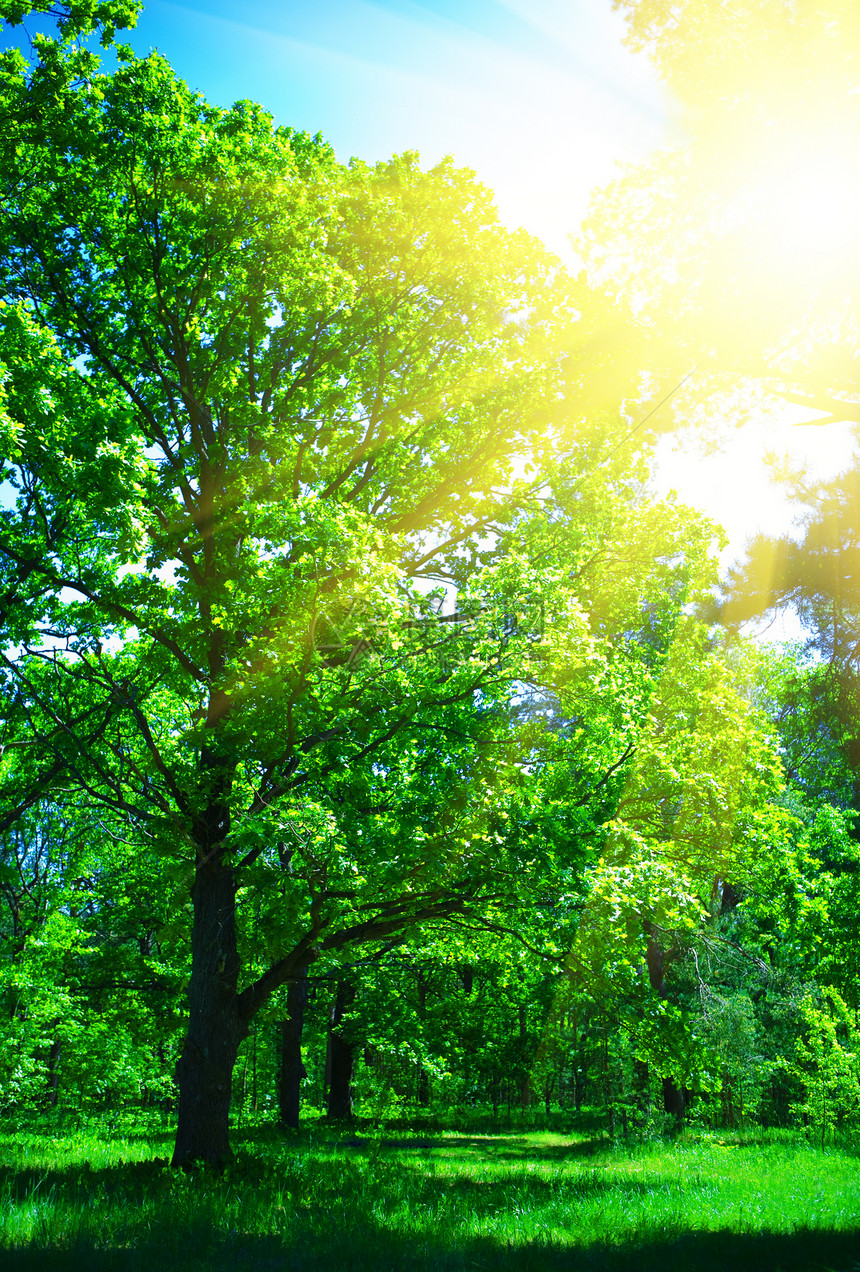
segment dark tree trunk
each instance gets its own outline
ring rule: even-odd
[[[198,1161],[221,1169],[233,1159],[228,1137],[232,1077],[239,1049],[257,1012],[275,991],[311,959],[309,938],[304,937],[290,955],[279,960],[239,995],[239,963],[236,922],[236,879],[234,867],[227,861],[225,844],[230,830],[229,800],[235,767],[218,749],[221,744],[215,731],[230,706],[225,693],[212,691],[206,725],[213,730],[211,744],[201,749],[201,789],[208,797],[201,812],[194,819],[191,836],[197,852],[194,883],[191,892],[193,911],[191,972],[188,990],[189,1028],[175,1072],[179,1089],[177,1133],[172,1165],[187,1167]],[[218,647],[210,651],[210,671],[214,676],[224,669]]]
[[[289,982],[287,996],[287,1017],[281,1022],[280,1029],[281,1054],[278,1087],[278,1096],[281,1124],[286,1127],[299,1128],[301,1083],[307,1072],[302,1062],[301,1045],[305,1010],[308,1002],[307,981],[307,967],[296,969],[295,978]]]
[[[741,896],[740,892],[729,881],[723,881],[721,892],[721,907],[720,912],[723,916],[732,912],[740,904]]]
[[[530,1106],[532,1097],[529,1067],[527,1015],[527,1009],[525,1004],[520,1004],[518,1010],[519,1032],[518,1036],[520,1060],[520,1072],[518,1076],[519,1096],[521,1108],[525,1110]]]
[[[670,1077],[664,1077],[662,1081],[663,1105],[665,1113],[673,1118],[675,1131],[683,1130],[686,1104],[684,1090]]]
[[[62,1042],[56,1039],[51,1044],[48,1057],[47,1074],[47,1083],[48,1103],[51,1108],[57,1108],[59,1093],[59,1082],[60,1072],[59,1067],[62,1050]]]
[[[416,1097],[418,1105],[426,1108],[430,1103],[430,1088],[429,1075],[424,1065],[419,1062],[418,1066],[416,1088]],[[417,968],[417,997],[419,1017],[423,1020],[426,1016],[426,981],[422,969]]]
[[[586,1091],[587,1071],[585,1056],[583,1054],[582,1063],[578,1066],[574,1075],[574,1106],[577,1113],[581,1111]]]
[[[657,941],[654,926],[646,922],[644,929],[647,936],[646,960],[651,988],[663,999],[669,998],[665,978],[666,965],[671,961],[671,954],[664,953]],[[662,1088],[664,1112],[673,1118],[675,1131],[681,1131],[684,1125],[685,1103],[684,1090],[670,1077],[663,1077]]]
[[[633,1064],[634,1090],[634,1097],[636,1106],[639,1112],[642,1125],[646,1125],[650,1117],[651,1109],[650,1075],[647,1063],[638,1059]]]
[[[240,1014],[237,1001],[238,959],[235,916],[235,882],[232,869],[216,859],[207,863],[198,866],[193,890],[192,966],[188,992],[189,1012],[188,1033],[175,1071],[179,1089],[177,1134],[172,1165],[186,1167],[198,1161],[221,1169],[233,1159],[229,1141],[229,1116],[232,1075],[240,1044],[247,1033],[247,1022]]]
[[[344,1016],[355,1000],[356,991],[354,986],[344,981],[339,981],[329,1031],[329,1087],[327,1117],[334,1120],[349,1120],[352,1116],[352,1103],[351,1088],[354,1064],[355,1043],[343,1037],[338,1031]]]
[[[647,937],[646,958],[650,987],[657,993],[659,997],[665,999],[668,995],[665,980],[665,960],[663,951],[657,941],[652,924],[645,924],[645,930]]]

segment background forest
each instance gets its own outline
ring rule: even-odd
[[[57,31],[0,57],[0,456],[0,677],[0,1112],[10,1117],[140,1109],[170,1114],[176,1165],[231,1161],[230,1128],[319,1117],[563,1120],[632,1140],[694,1128],[799,1128],[822,1145],[860,1120],[860,833],[858,466],[825,483],[782,467],[803,519],[796,538],[757,540],[729,578],[718,576],[719,527],[649,483],[656,443],[670,430],[739,428],[752,412],[801,403],[818,422],[857,421],[856,219],[843,224],[858,126],[853,61],[860,33],[851,5],[755,0],[737,22],[706,0],[619,4],[683,105],[687,140],[598,194],[580,244],[588,269],[575,277],[537,240],[501,225],[491,193],[449,160],[425,169],[412,152],[375,165],[339,162],[325,140],[279,126],[251,100],[222,110],[191,91],[157,53],[141,59],[120,41],[136,10],[127,0],[74,0],[59,11]],[[744,622],[790,606],[805,634],[791,647],[751,639]],[[787,136],[797,184],[760,186],[764,145],[779,156]],[[775,222],[774,205],[799,207],[815,156],[816,208]],[[54,6],[1,2],[7,25]]]

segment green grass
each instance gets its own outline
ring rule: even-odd
[[[287,1138],[264,1128],[236,1134],[237,1164],[224,1175],[174,1173],[164,1163],[170,1152],[170,1133],[154,1123],[125,1128],[95,1123],[49,1135],[27,1128],[0,1132],[0,1265],[4,1272],[37,1268],[102,1272],[112,1268],[176,1270],[288,1269],[327,1272],[511,1269],[661,1272],[789,1272],[860,1269],[860,1153],[847,1145],[820,1150],[787,1135],[687,1135],[678,1142],[622,1149],[568,1134],[528,1131],[497,1133],[398,1131],[353,1134],[316,1126]]]

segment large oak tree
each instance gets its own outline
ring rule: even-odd
[[[9,771],[9,824],[53,783],[111,812],[172,864],[177,925],[191,906],[189,1027],[180,1062],[176,1162],[227,1160],[231,1069],[250,1022],[275,991],[317,960],[454,916],[521,906],[550,887],[569,892],[605,813],[606,786],[633,753],[634,716],[647,696],[651,665],[635,633],[653,633],[686,599],[711,533],[674,508],[649,509],[638,491],[648,427],[633,430],[622,406],[635,366],[614,335],[612,312],[527,236],[502,229],[487,191],[447,161],[425,173],[411,154],[374,166],[340,166],[324,142],[280,128],[249,101],[222,111],[189,91],[158,55],[139,61],[124,49],[111,76],[79,45],[37,39],[34,65],[13,51],[2,59],[0,357],[5,367],[4,478],[13,491],[0,533],[6,671],[25,747]],[[516,711],[529,687],[558,705],[529,718]],[[598,702],[604,714],[584,727],[581,714]],[[545,731],[554,714],[574,724]]]

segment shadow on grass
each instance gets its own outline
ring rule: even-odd
[[[0,1166],[0,1195],[11,1200],[21,1201],[40,1194],[73,1193],[88,1193],[97,1189],[103,1195],[112,1195],[124,1198],[135,1197],[152,1188],[159,1188],[165,1176],[168,1158],[129,1163],[120,1161],[113,1165],[93,1169],[85,1162],[62,1168],[41,1169],[36,1167],[21,1168]]]
[[[0,1248],[1,1272],[114,1272],[203,1272],[402,1272],[470,1272],[474,1268],[503,1272],[860,1272],[860,1227],[840,1231],[803,1229],[790,1233],[687,1230],[676,1220],[654,1221],[627,1242],[505,1241],[469,1233],[487,1231],[495,1217],[511,1207],[512,1187],[542,1198],[549,1185],[538,1173],[523,1179],[520,1163],[594,1157],[609,1147],[600,1140],[542,1145],[524,1136],[467,1134],[441,1138],[352,1137],[328,1127],[327,1133],[248,1133],[256,1155],[241,1158],[224,1177],[202,1172],[193,1179],[166,1169],[165,1159],[122,1163],[91,1169],[84,1163],[44,1171],[32,1167],[0,1168],[0,1195],[11,1204],[33,1202],[40,1215],[32,1243]],[[569,1206],[589,1193],[642,1194],[643,1182],[587,1168],[570,1181]],[[429,1170],[418,1178],[429,1152],[434,1163],[445,1163],[446,1150],[497,1165],[490,1180]],[[388,1225],[377,1207],[380,1196],[390,1196],[403,1217]],[[463,1201],[446,1212],[442,1201],[453,1190]]]
[[[298,1240],[232,1234],[228,1237],[200,1229],[171,1234],[129,1248],[109,1250],[89,1242],[64,1250],[33,1245],[25,1249],[0,1251],[3,1272],[30,1272],[49,1268],[54,1272],[146,1272],[163,1268],[184,1272],[206,1268],[208,1272],[394,1272],[466,1272],[476,1268],[506,1272],[728,1272],[853,1272],[860,1267],[860,1229],[843,1232],[802,1230],[790,1235],[765,1232],[747,1235],[726,1231],[681,1234],[671,1239],[657,1239],[621,1245],[574,1245],[564,1248],[540,1243],[504,1246],[485,1237],[455,1245],[424,1239],[413,1240],[370,1228],[364,1240],[344,1242],[335,1232],[327,1238],[317,1234]]]
[[[516,1137],[508,1135],[495,1137],[477,1135],[428,1138],[353,1137],[339,1142],[334,1146],[345,1150],[381,1152],[423,1152],[432,1151],[437,1154],[452,1152],[474,1154],[491,1161],[527,1161],[560,1162],[591,1157],[599,1153],[614,1151],[608,1142],[598,1140],[576,1141],[554,1145],[541,1145],[521,1136]]]
[[[530,1197],[539,1204],[557,1195],[558,1182],[530,1173],[526,1180],[509,1160],[488,1179],[462,1173],[437,1178],[426,1172],[426,1159],[415,1154],[377,1157],[373,1154],[355,1153],[347,1157],[336,1152],[292,1164],[287,1153],[275,1160],[241,1158],[224,1176],[204,1169],[189,1176],[169,1169],[167,1158],[136,1162],[119,1162],[92,1170],[86,1163],[52,1169],[0,1167],[0,1195],[13,1205],[49,1198],[60,1214],[66,1209],[91,1208],[95,1197],[100,1211],[130,1214],[145,1200],[170,1210],[182,1205],[181,1196],[217,1210],[219,1195],[236,1194],[265,1196],[274,1191],[284,1192],[290,1200],[301,1199],[305,1213],[324,1218],[328,1204],[349,1199],[356,1226],[361,1227],[368,1170],[381,1188],[390,1180],[395,1188],[408,1177],[408,1192],[413,1206],[435,1209],[443,1195],[459,1195],[477,1221],[494,1216],[509,1204],[512,1189],[526,1189]],[[642,1195],[643,1181],[588,1173],[568,1182],[571,1201],[600,1193]],[[649,1190],[660,1184],[648,1183]]]

